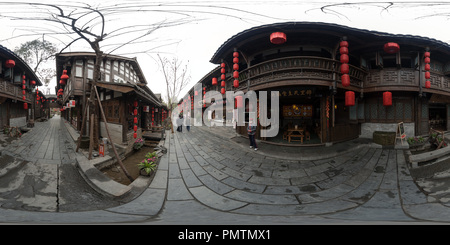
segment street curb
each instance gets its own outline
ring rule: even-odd
[[[89,160],[84,156],[80,155],[76,157],[76,160],[78,168],[81,175],[92,188],[104,196],[121,197],[131,191],[131,186],[124,185],[117,182],[111,179],[104,174],[98,169],[94,166],[94,162],[98,159]]]

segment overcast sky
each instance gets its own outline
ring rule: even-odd
[[[362,29],[373,30],[397,34],[410,34],[433,38],[446,42],[450,42],[450,33],[447,29],[449,19],[445,16],[450,14],[450,1],[393,1],[394,5],[380,1],[369,2],[365,1],[347,1],[352,4],[331,7],[330,5],[342,3],[338,1],[244,1],[218,1],[214,0],[180,1],[161,1],[163,6],[155,6],[153,9],[176,12],[183,11],[183,15],[164,12],[135,12],[107,15],[107,32],[120,25],[131,23],[157,23],[162,21],[166,23],[183,18],[190,23],[157,30],[137,44],[125,46],[113,52],[113,54],[136,57],[148,82],[149,88],[155,93],[165,93],[165,89],[161,71],[156,60],[156,53],[168,57],[176,55],[180,61],[189,62],[188,68],[191,75],[191,84],[181,95],[185,92],[216,66],[209,62],[210,58],[223,43],[234,35],[244,30],[261,25],[280,22],[295,21],[308,21],[334,23]],[[21,43],[34,39],[38,36],[21,36],[33,29],[37,34],[45,28],[52,29],[62,28],[55,24],[35,22],[23,22],[4,17],[0,21],[1,30],[0,35],[0,44],[12,50]],[[134,3],[144,5],[148,3],[157,3],[157,1],[88,1],[80,0],[75,2],[67,1],[56,1],[68,5],[82,2],[101,7],[124,3]],[[92,51],[84,41],[78,41],[65,51]],[[48,35],[46,39],[58,44],[61,49],[67,41],[64,37]],[[131,34],[114,38],[114,43],[129,41]],[[103,51],[110,51],[113,46],[107,46],[112,43],[104,42],[102,47]],[[6,10],[4,4],[0,8],[0,14],[4,16]],[[34,14],[24,9],[22,14],[27,15]],[[56,78],[50,83],[53,88],[56,83]],[[18,12],[6,12],[9,16]],[[320,7],[329,6],[322,11]],[[41,2],[56,2],[42,0]]]

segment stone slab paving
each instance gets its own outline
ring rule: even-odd
[[[402,150],[366,146],[344,151],[339,154],[313,158],[310,153],[296,159],[291,156],[285,160],[282,155],[264,153],[260,145],[260,152],[255,152],[241,144],[232,144],[233,140],[227,139],[225,135],[214,137],[209,129],[193,127],[190,132],[176,133],[169,139],[174,141],[175,153],[179,168],[168,169],[177,172],[173,175],[178,177],[178,169],[182,169],[184,183],[194,199],[211,208],[239,214],[254,215],[324,215],[328,217],[345,218],[349,215],[357,219],[373,215],[374,220],[414,221],[414,217],[402,210],[403,198],[410,206],[419,201],[427,203],[423,193],[412,185],[413,181],[409,176]],[[398,177],[400,171],[402,178]]]
[[[356,140],[329,147],[311,148],[278,148],[261,142],[257,152],[248,147],[247,139],[238,136],[224,127],[216,132],[212,128],[192,127],[191,132],[173,133],[168,132],[164,145],[168,152],[163,155],[152,183],[135,199],[124,204],[96,211],[57,213],[49,206],[47,216],[41,216],[32,210],[34,205],[45,206],[45,202],[53,200],[38,198],[27,200],[25,187],[22,200],[32,211],[10,209],[5,206],[0,209],[3,222],[34,222],[100,223],[133,222],[160,224],[262,224],[279,224],[377,221],[386,222],[450,222],[449,183],[447,179],[450,175],[442,172],[435,176],[434,183],[427,180],[416,180],[410,175],[403,149],[388,149],[374,146],[363,140]],[[51,189],[54,175],[44,173],[77,157],[73,145],[66,142],[67,137],[60,137],[61,131],[54,127],[41,127],[42,131],[22,138],[24,142],[15,141],[0,157],[12,159],[20,155],[25,159],[31,159],[31,165],[17,160],[5,165],[0,162],[0,178],[16,175],[10,178],[19,180],[17,171],[27,164],[30,168],[38,166],[44,170],[29,169],[31,171],[42,172],[41,178],[46,180],[42,187],[42,194]],[[8,187],[0,186],[0,193],[8,193]],[[21,182],[27,182],[23,177]]]

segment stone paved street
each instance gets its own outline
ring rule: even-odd
[[[120,200],[100,195],[94,191],[76,171],[60,170],[67,166],[77,167],[81,161],[80,153],[74,153],[75,145],[59,117],[39,124],[19,140],[14,141],[2,150],[0,166],[0,223],[128,223],[151,224],[340,224],[344,223],[387,224],[421,224],[450,222],[449,193],[450,182],[446,170],[436,174],[435,178],[412,179],[403,149],[383,149],[363,139],[341,143],[328,147],[281,147],[261,143],[257,152],[248,148],[248,139],[236,135],[230,128],[220,127],[213,128],[193,127],[190,132],[168,133],[163,145],[169,150],[162,157],[154,179],[142,192],[129,199]]]

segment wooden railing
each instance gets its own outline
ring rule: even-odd
[[[257,85],[278,80],[303,79],[311,81],[312,80],[319,80],[332,82],[335,79],[340,83],[340,61],[326,58],[306,56],[297,56],[295,57],[281,58],[263,62],[240,71],[239,76],[240,85],[239,90],[247,86],[247,81],[250,80],[250,86]],[[350,71],[349,73],[352,86],[361,87],[362,83],[367,72],[359,68],[350,65]],[[334,72],[336,74],[335,78],[333,76]]]
[[[331,85],[334,80],[341,84],[340,61],[326,58],[306,56],[297,56],[266,61],[250,67],[239,72],[239,88],[232,87],[234,78],[230,77],[227,81],[227,90],[238,90],[245,91],[250,84],[250,88],[265,84],[270,87],[269,83],[282,81],[287,85],[294,84],[288,80],[304,81],[304,84],[312,84]],[[349,71],[351,86],[357,88],[368,91],[375,90],[379,87],[391,86],[403,90],[418,91],[419,85],[419,77],[425,75],[414,68],[390,68],[366,70],[350,65]],[[431,89],[450,93],[450,77],[444,75],[438,72],[431,72]],[[423,88],[425,79],[421,78]],[[277,84],[283,84],[282,82]]]
[[[23,101],[22,100],[22,88],[11,83],[12,82],[5,81],[0,80],[0,94],[3,94],[15,99]],[[32,95],[29,91],[25,94],[27,102],[30,102],[32,99]]]

